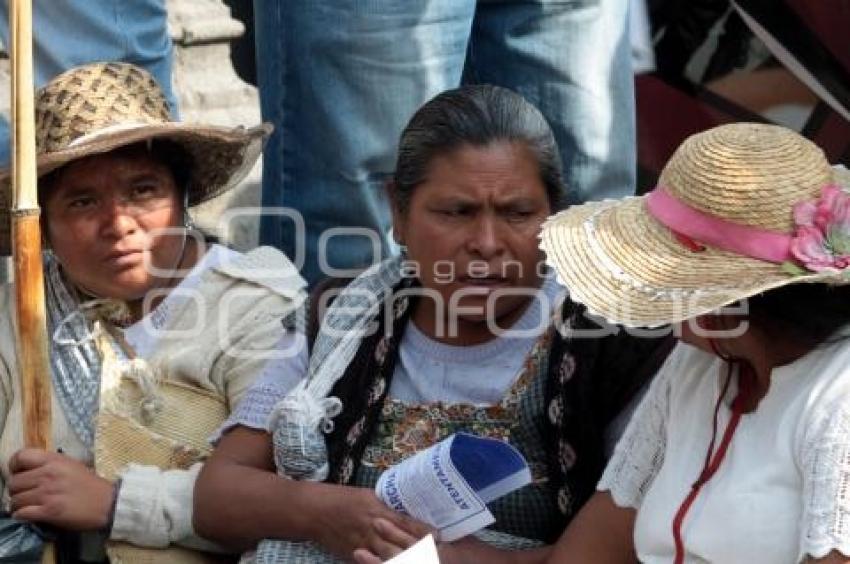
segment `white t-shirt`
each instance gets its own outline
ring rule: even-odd
[[[807,555],[821,558],[834,549],[850,556],[850,338],[821,347],[794,362],[773,370],[770,389],[755,411],[743,416],[720,468],[700,492],[685,519],[682,530],[687,562],[735,563],[798,563]],[[638,509],[634,532],[637,555],[643,563],[670,563],[674,558],[673,517],[702,469],[712,432],[713,411],[725,377],[725,368],[721,359],[681,342],[666,362],[631,421],[597,488],[610,491],[617,505]],[[718,443],[731,415],[730,405],[736,391],[733,384],[719,413]]]
[[[389,397],[413,405],[433,402],[473,404],[479,406],[491,406],[500,403],[519,376],[528,355],[544,331],[550,327],[553,308],[561,304],[564,290],[553,277],[545,279],[539,292],[523,314],[510,328],[510,332],[481,344],[469,346],[456,346],[444,344],[429,337],[420,331],[414,323],[409,323],[399,345],[399,360],[394,371]]]
[[[399,347],[399,357],[388,396],[409,404],[420,404],[432,402],[457,403],[468,403],[480,406],[496,405],[501,401],[519,376],[526,358],[537,340],[549,326],[551,313],[562,301],[564,290],[552,276],[545,279],[536,297],[512,327],[514,334],[501,336],[479,345],[469,346],[452,346],[435,341],[418,330],[413,323],[408,324]],[[274,405],[284,397],[307,373],[309,361],[306,339],[302,334],[289,334],[279,348],[288,352],[283,358],[269,362],[233,413],[214,438],[238,425],[259,429],[267,429],[269,415]]]

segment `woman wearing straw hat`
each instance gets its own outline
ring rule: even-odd
[[[593,489],[606,459],[606,437],[615,437],[633,394],[652,376],[669,349],[669,339],[635,339],[584,318],[544,266],[537,236],[543,220],[558,206],[562,187],[557,147],[548,124],[536,108],[511,90],[480,84],[447,91],[421,106],[402,133],[394,180],[389,189],[394,211],[394,235],[406,247],[405,256],[378,264],[349,283],[325,311],[310,355],[294,361],[307,378],[277,406],[272,436],[249,421],[228,431],[198,480],[195,521],[201,533],[233,547],[250,548],[261,539],[293,539],[262,541],[256,551],[257,562],[322,562],[349,559],[357,547],[375,547],[374,515],[403,526],[411,524],[377,499],[373,488],[381,471],[459,430],[509,441],[528,458],[534,482],[494,503],[495,524],[477,540],[467,539],[442,549],[463,551],[479,562],[496,551],[485,543],[531,548],[553,541]],[[273,474],[272,445],[279,474],[329,483],[285,479]],[[319,304],[326,303],[320,289],[313,296]],[[262,384],[269,395],[280,387]],[[540,551],[531,551],[524,556],[539,557]],[[569,325],[563,336],[555,329]]]
[[[830,168],[819,148],[797,134],[772,125],[736,124],[716,128],[687,139],[666,165],[657,188],[645,197],[577,206],[554,217],[545,226],[542,239],[549,258],[576,300],[608,319],[631,325],[679,324],[681,340],[657,376],[616,449],[593,496],[559,542],[551,562],[669,562],[778,563],[850,561],[850,338],[850,196],[839,178],[847,172]]]
[[[21,449],[20,397],[12,325],[11,287],[0,288],[0,459],[6,504],[15,518],[80,532],[70,560],[95,563],[104,560],[103,543],[113,561],[203,561],[200,553],[176,547],[211,548],[193,534],[191,508],[195,476],[208,451],[207,438],[221,424],[255,378],[279,362],[274,354],[291,342],[293,313],[303,300],[303,283],[291,263],[278,251],[264,247],[244,255],[208,241],[192,228],[187,209],[211,198],[232,186],[249,170],[259,154],[269,128],[235,129],[172,122],[161,90],[147,72],[130,64],[96,63],[69,70],[51,81],[37,94],[36,109],[39,188],[46,247],[45,272],[53,390],[53,441],[59,452]]]

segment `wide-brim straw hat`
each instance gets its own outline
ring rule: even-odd
[[[160,87],[150,73],[132,64],[113,62],[99,62],[76,67],[58,75],[37,92],[35,102],[37,173],[42,176],[80,158],[108,152],[118,148],[153,139],[167,139],[181,145],[189,155],[188,205],[193,206],[215,197],[235,185],[247,175],[261,153],[264,141],[271,132],[271,125],[264,124],[251,128],[234,128],[172,121],[166,99]],[[0,170],[0,254],[9,250],[10,168]]]
[[[846,274],[833,271],[813,272],[763,260],[693,241],[685,241],[649,212],[646,196],[576,205],[548,219],[543,228],[540,245],[573,300],[585,304],[590,312],[620,325],[650,327],[687,320],[773,288],[804,282],[847,282]],[[663,169],[657,188],[701,214],[739,225],[789,235],[795,234],[794,204],[819,200],[825,185],[850,186],[846,175],[830,166],[820,148],[793,131],[773,125],[741,123],[721,126],[693,136],[684,141]]]

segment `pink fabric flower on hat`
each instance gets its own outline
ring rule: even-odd
[[[850,266],[850,195],[835,184],[824,187],[820,198],[815,201],[802,202],[794,206],[794,218],[797,229],[790,248],[792,254],[806,270],[817,272],[844,270]]]

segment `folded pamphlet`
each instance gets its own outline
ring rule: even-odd
[[[441,541],[453,541],[473,533],[493,523],[495,519],[486,504],[531,483],[531,475],[525,458],[511,445],[501,440],[479,437],[464,433],[457,433],[401,462],[385,471],[377,482],[376,493],[388,506],[438,529]]]

